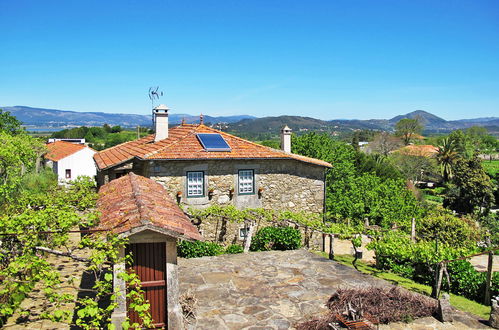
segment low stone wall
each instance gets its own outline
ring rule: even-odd
[[[217,242],[226,246],[233,244],[237,244],[242,245],[244,241],[244,237],[240,236],[240,229],[244,229],[244,224],[225,221],[219,218],[204,219],[198,227],[200,232],[207,241]],[[302,246],[315,250],[322,250],[322,234],[308,230],[302,227],[299,228],[302,235]],[[254,232],[255,235],[259,229],[269,226],[274,226],[277,224],[263,220],[258,222]]]

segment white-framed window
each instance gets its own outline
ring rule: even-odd
[[[71,179],[71,169],[66,169],[65,172],[65,178],[67,179]]]
[[[239,170],[238,173],[238,188],[239,194],[254,194],[255,190],[254,177],[254,170]]]
[[[240,240],[244,240],[247,236],[249,231],[249,228],[247,227],[242,227],[244,228],[239,228],[239,238]]]
[[[203,197],[204,195],[204,172],[202,171],[193,171],[191,172],[187,172],[187,197]]]

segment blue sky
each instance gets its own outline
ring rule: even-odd
[[[100,1],[0,0],[0,106],[23,105],[80,111],[93,111],[150,114],[150,104],[147,93],[149,86],[159,85],[166,95],[160,100],[178,113],[221,115],[248,114],[257,116],[278,115],[302,115],[324,119],[347,118],[388,118],[419,109],[425,110],[447,119],[499,116],[499,2],[478,0],[416,1],[411,0],[257,1]]]

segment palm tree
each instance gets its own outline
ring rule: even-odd
[[[453,176],[453,167],[455,162],[458,157],[458,154],[456,150],[456,146],[453,140],[448,138],[444,138],[441,144],[438,149],[437,160],[440,166],[442,175],[445,182],[449,181]]]

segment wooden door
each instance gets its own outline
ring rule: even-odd
[[[145,293],[145,298],[150,302],[150,310],[154,326],[158,328],[167,328],[167,302],[166,297],[167,293],[166,278],[166,248],[165,243],[137,243],[133,244],[129,244],[127,248],[127,254],[132,253],[133,259],[133,264],[131,267],[138,275],[142,284],[142,288]],[[137,313],[130,311],[127,313],[132,323],[136,322],[141,323]]]

